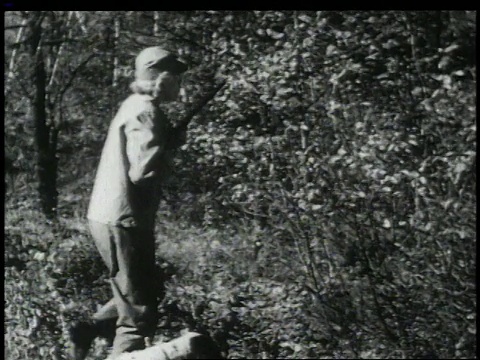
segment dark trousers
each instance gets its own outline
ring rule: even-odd
[[[153,338],[157,324],[158,318],[157,310],[158,302],[157,296],[159,283],[155,273],[155,251],[153,230],[147,230],[136,227],[121,227],[108,225],[89,220],[90,231],[103,260],[109,269],[113,298],[98,311],[92,318],[98,322],[109,322],[116,321],[116,330],[112,355],[116,356],[124,352],[143,349],[145,345],[145,337]]]

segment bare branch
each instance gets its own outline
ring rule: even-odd
[[[21,41],[6,45],[8,48],[13,49],[17,49],[21,47],[23,45],[27,44],[28,40],[28,39]]]
[[[13,76],[13,71],[15,63],[15,59],[17,51],[17,50],[18,49],[14,48],[11,55],[8,74],[7,81]],[[23,31],[26,26],[27,21],[28,20],[24,19],[21,26],[18,31],[17,34],[15,42],[17,43],[22,39],[23,35]]]
[[[93,52],[83,61],[75,68],[71,75],[69,80],[67,81],[65,85],[58,93],[56,100],[62,101],[63,97],[66,92],[71,86],[78,72],[88,64],[97,54],[98,53]]]
[[[187,43],[196,47],[199,49],[209,52],[211,52],[211,50],[207,47],[193,40],[177,34],[166,26],[160,23],[158,25],[158,30],[161,29],[171,35],[174,40],[181,41],[185,43]],[[137,30],[133,31],[137,35],[153,38],[159,38],[159,36],[157,35],[153,35]]]
[[[15,80],[16,82],[20,87],[24,96],[31,100],[32,99],[31,95],[28,91],[27,88],[23,83],[23,82],[19,77],[16,70],[13,70],[11,74],[12,78],[12,80]],[[5,92],[4,94],[6,99],[10,98],[9,97],[10,88],[6,83],[4,88]]]
[[[63,38],[51,40],[46,40],[41,43],[44,45],[50,45],[48,46],[57,45],[62,45],[66,43],[73,43],[80,42],[83,40],[81,39],[75,38],[71,38],[65,37],[67,38]]]
[[[77,16],[78,21],[83,33],[86,34],[88,33],[87,28],[85,24],[85,17],[79,12],[81,11],[74,11],[76,18]]]
[[[6,26],[5,25],[4,30],[12,30],[21,28],[25,28],[28,26],[21,24],[17,25],[14,25]]]
[[[64,48],[65,46],[65,42],[62,42],[58,50],[54,65],[52,71],[50,79],[47,86],[48,90],[52,85],[55,78],[56,71],[58,67],[58,64]],[[72,19],[73,12],[69,11],[67,19],[65,26],[67,28],[69,27],[71,19]],[[71,31],[70,29],[69,34],[69,36]]]
[[[153,32],[154,36],[158,36],[159,35],[159,31],[160,15],[159,11],[154,11],[153,22],[154,20]]]
[[[113,20],[114,25],[114,29],[113,54],[113,65],[112,84],[114,88],[118,85],[119,71],[118,73],[119,64],[118,49],[120,36],[121,24],[119,16],[115,16]]]

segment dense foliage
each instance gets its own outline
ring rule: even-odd
[[[168,281],[159,340],[175,336],[185,326],[210,332],[228,352],[230,358],[434,358],[470,358],[476,353],[475,271],[476,267],[476,119],[475,13],[466,11],[400,12],[356,12],[260,11],[239,12],[197,11],[191,12],[79,13],[68,35],[77,40],[65,46],[58,70],[73,81],[51,111],[59,127],[59,219],[46,221],[34,201],[31,124],[22,87],[28,87],[27,56],[18,56],[18,81],[7,83],[5,145],[13,161],[6,205],[5,331],[8,359],[39,358],[62,358],[66,323],[78,314],[94,312],[94,304],[109,298],[102,265],[89,239],[84,217],[98,156],[109,121],[130,80],[133,55],[143,46],[160,43],[177,51],[193,68],[185,75],[183,100],[190,103],[209,89],[217,79],[227,79],[227,85],[189,127],[189,139],[178,155],[175,179],[168,185],[159,215],[158,264]],[[182,102],[166,107],[173,120],[181,118],[187,107]],[[6,31],[7,44],[15,42],[16,29]],[[95,356],[104,357],[105,352],[98,343]],[[89,66],[77,67],[93,53]],[[51,93],[63,89],[52,84]],[[58,20],[69,14],[56,12]],[[111,34],[116,25],[121,33]],[[7,47],[7,59],[14,51]]]

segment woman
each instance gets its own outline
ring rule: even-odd
[[[159,47],[149,47],[140,52],[135,61],[135,80],[130,87],[133,92],[122,104],[110,126],[99,164],[87,215],[92,236],[103,260],[109,269],[113,298],[96,313],[90,321],[77,324],[70,330],[75,359],[84,359],[94,338],[98,336],[114,337],[111,359],[122,353],[145,348],[145,338],[153,338],[158,319],[157,310],[159,289],[155,274],[154,222],[161,195],[161,184],[167,175],[170,166],[171,150],[181,145],[185,140],[185,132],[176,133],[159,107],[161,103],[177,100],[180,86],[180,75],[187,70],[186,65],[178,60],[173,54]]]

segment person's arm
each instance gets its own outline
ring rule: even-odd
[[[155,115],[153,109],[147,109],[131,119],[125,124],[126,146],[126,152],[130,166],[128,173],[130,180],[135,184],[141,184],[146,180],[158,176],[159,167],[159,162],[167,144],[162,143],[162,137],[158,130],[163,128],[159,125],[155,124]]]
[[[171,150],[177,149],[186,143],[186,136],[187,128],[186,126],[179,128],[177,128],[170,126],[168,128],[168,137],[166,147]]]
[[[225,79],[218,84],[209,92],[196,103],[178,123],[175,127],[169,127],[168,134],[169,134],[167,148],[170,149],[175,149],[183,145],[186,141],[186,134],[188,125],[195,115],[199,113],[209,101],[213,99],[216,94],[220,91],[226,83]]]

